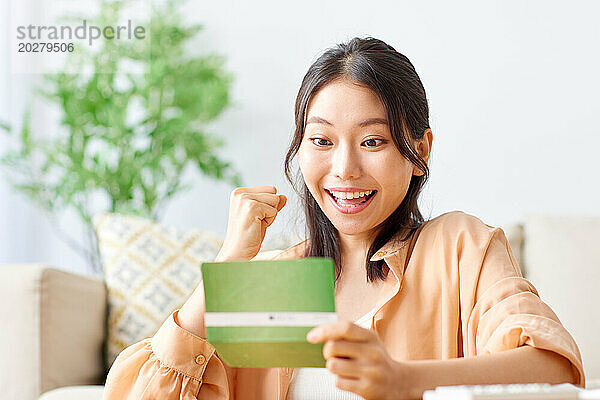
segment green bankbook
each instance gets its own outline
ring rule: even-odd
[[[206,306],[205,321],[208,342],[214,347],[219,355],[229,366],[266,368],[277,367],[326,367],[322,352],[324,343],[312,344],[306,340],[306,334],[315,326],[336,322],[334,295],[334,266],[331,259],[314,257],[301,259],[216,262],[203,263],[201,267],[202,272]]]

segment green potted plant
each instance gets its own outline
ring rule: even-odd
[[[215,55],[189,57],[183,47],[202,29],[200,25],[184,26],[173,2],[168,2],[163,7],[153,10],[149,25],[149,39],[142,44],[105,39],[97,52],[73,52],[68,63],[81,71],[87,68],[88,73],[72,74],[62,73],[45,75],[39,93],[60,109],[61,126],[51,127],[53,135],[31,131],[31,112],[26,112],[18,133],[3,122],[0,126],[14,138],[14,147],[0,155],[0,164],[6,168],[14,188],[41,207],[53,221],[53,225],[68,245],[88,259],[93,272],[101,271],[92,218],[99,211],[124,213],[158,219],[167,202],[190,186],[182,182],[182,173],[188,164],[194,164],[204,175],[240,186],[240,176],[229,163],[220,159],[215,151],[225,143],[205,130],[206,124],[218,117],[230,102],[229,94],[232,78],[223,68],[223,58]],[[84,244],[61,231],[56,219],[64,211],[76,211],[89,235]],[[115,21],[122,7],[121,2],[105,1],[102,5],[98,23],[105,26]],[[124,73],[119,67],[124,62],[134,63],[143,73]],[[100,210],[92,210],[90,204],[94,198],[104,198],[107,206]]]

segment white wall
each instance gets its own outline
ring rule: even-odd
[[[44,244],[49,241],[40,237],[41,230],[38,211],[13,193],[4,174],[0,170],[0,264],[33,260],[37,254],[46,252]],[[24,103],[29,95],[34,76],[15,75],[11,73],[9,38],[14,36],[9,32],[9,18],[10,12],[9,3],[5,2],[0,8],[0,120],[13,123],[20,120],[18,103]],[[7,136],[0,130],[0,151],[4,152],[8,142]]]
[[[205,28],[189,51],[195,52],[214,51],[227,56],[227,68],[235,74],[233,97],[236,104],[209,128],[226,139],[229,147],[221,153],[243,171],[246,185],[273,184],[290,197],[294,196],[282,176],[282,159],[293,129],[293,103],[302,78],[308,67],[326,47],[360,34],[381,38],[412,59],[430,98],[431,121],[434,137],[430,183],[422,200],[424,214],[432,217],[455,208],[474,214],[490,225],[503,225],[523,220],[526,215],[537,213],[600,215],[600,196],[598,152],[600,137],[597,121],[600,110],[600,81],[599,26],[600,2],[560,2],[536,1],[456,2],[436,1],[420,2],[346,1],[328,2],[309,0],[289,5],[279,1],[249,2],[189,2],[184,9],[189,21],[203,23]],[[80,270],[84,262],[53,235],[48,223],[21,198],[9,192],[3,177],[0,183],[0,263],[41,261]],[[195,189],[173,201],[163,217],[165,222],[184,228],[202,228],[225,234],[229,187],[189,173],[187,177],[197,183]],[[5,61],[0,66],[0,118],[17,118],[28,77],[12,75]],[[289,229],[290,206],[269,231],[274,232]],[[4,59],[7,34],[0,39]],[[67,228],[76,231],[77,225],[67,220]]]

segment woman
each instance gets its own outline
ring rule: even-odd
[[[358,37],[325,52],[310,68],[301,85],[295,106],[296,130],[285,160],[285,174],[293,185],[291,162],[297,156],[300,169],[299,184],[308,230],[308,239],[282,252],[277,258],[324,256],[334,259],[336,271],[335,299],[339,322],[314,328],[307,337],[311,343],[322,343],[327,368],[269,369],[229,368],[205,339],[203,290],[201,284],[180,310],[174,312],[154,337],[125,348],[113,365],[107,379],[104,399],[328,399],[387,399],[420,398],[424,391],[441,385],[537,382],[585,384],[579,349],[551,309],[540,300],[534,287],[523,278],[503,232],[461,212],[450,212],[425,222],[416,202],[427,177],[433,135],[428,122],[428,104],[423,86],[410,60],[380,40]],[[270,185],[235,189],[231,195],[227,234],[217,260],[252,259],[259,251],[266,231],[288,200]]]

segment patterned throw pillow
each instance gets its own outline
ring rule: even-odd
[[[201,281],[201,262],[206,261],[213,261],[222,245],[222,240],[216,236],[209,233],[196,231],[182,232],[176,229],[165,227],[155,222],[137,217],[109,213],[95,216],[93,221],[98,240],[100,253],[108,292],[108,316],[107,337],[105,349],[105,363],[108,370],[118,355],[124,348],[145,338],[153,336],[160,326],[174,310],[180,308]]]

